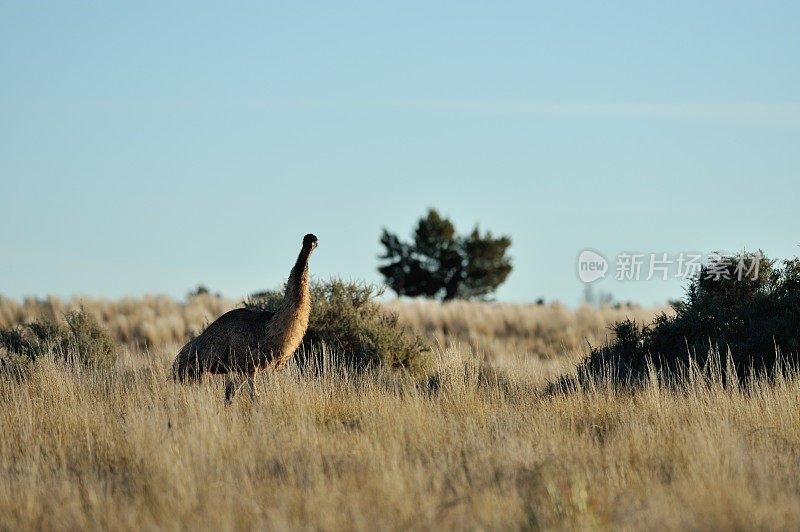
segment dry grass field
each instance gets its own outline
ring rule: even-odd
[[[359,374],[323,367],[306,372],[291,363],[284,372],[258,377],[259,398],[240,397],[231,407],[224,404],[222,378],[197,388],[172,383],[168,367],[183,337],[233,304],[202,296],[185,305],[158,298],[124,302],[85,301],[86,305],[123,344],[114,367],[90,369],[41,358],[26,376],[0,375],[0,529],[401,529],[796,529],[800,519],[800,373],[788,372],[769,382],[752,378],[746,385],[724,387],[719,372],[672,387],[653,382],[638,392],[618,390],[601,381],[580,392],[544,394],[547,381],[572,370],[585,351],[586,340],[602,343],[608,323],[626,315],[646,320],[654,312],[641,309],[602,309],[478,304],[390,303],[405,323],[437,342],[430,379],[419,379],[395,370],[378,368]],[[36,317],[47,304],[0,301],[0,328]],[[55,314],[78,303],[50,301]]]
[[[613,308],[606,306],[599,309],[584,305],[574,310],[557,303],[545,305],[495,304],[461,301],[444,304],[430,301],[394,302],[384,303],[388,309],[397,313],[402,324],[418,332],[438,347],[466,347],[477,353],[492,358],[513,354],[547,358],[575,353],[587,347],[587,341],[594,345],[606,342],[609,336],[609,326],[625,317],[648,322],[660,309],[645,309],[638,307]],[[109,300],[77,298],[66,301],[54,296],[39,300],[30,298],[20,303],[13,300],[0,298],[0,328],[10,328],[44,317],[58,319],[66,313],[83,307],[92,313],[117,342],[141,348],[150,348],[185,342],[192,335],[225,312],[242,303],[209,295],[192,296],[186,303],[180,303],[166,296],[146,296],[140,299]]]

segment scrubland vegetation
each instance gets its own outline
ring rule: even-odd
[[[202,528],[245,529],[528,529],[532,528],[787,529],[800,523],[800,371],[779,362],[778,371],[726,379],[726,351],[716,350],[704,365],[688,364],[680,375],[661,374],[651,363],[638,388],[618,386],[609,371],[589,372],[582,386],[571,389],[548,386],[564,375],[574,375],[590,348],[617,341],[607,327],[626,317],[649,323],[660,309],[582,307],[574,311],[560,305],[394,302],[381,304],[431,347],[424,375],[388,365],[340,365],[341,353],[318,346],[322,354],[257,378],[258,399],[240,398],[231,406],[224,405],[222,377],[198,387],[173,384],[168,367],[182,341],[235,304],[201,293],[183,305],[165,298],[119,301],[0,301],[0,329],[51,316],[57,320],[83,304],[117,343],[114,364],[77,364],[61,351],[78,349],[78,343],[49,347],[28,367],[0,371],[0,529],[39,528],[80,529]]]
[[[610,327],[619,320],[630,318],[640,322],[652,320],[662,309],[646,309],[639,307],[594,307],[583,305],[574,310],[558,303],[546,304],[493,304],[464,301],[455,301],[444,304],[431,301],[413,300],[407,303],[398,300],[382,303],[384,308],[397,314],[399,323],[420,334],[436,347],[465,347],[491,358],[501,358],[507,355],[529,355],[548,358],[571,354],[586,348],[587,340],[593,345],[604,344],[611,336]],[[243,304],[239,302],[204,294],[190,296],[185,304],[165,296],[146,296],[140,299],[131,298],[114,301],[99,299],[76,298],[66,301],[53,296],[42,299],[28,298],[21,302],[0,298],[0,329],[12,328],[44,318],[58,321],[67,312],[83,309],[95,316],[117,343],[139,348],[156,348],[171,344],[181,344],[223,313]],[[281,291],[258,293],[251,301],[266,308],[277,300]],[[316,294],[321,290],[317,283]]]

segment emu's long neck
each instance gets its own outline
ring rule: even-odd
[[[310,252],[309,248],[303,247],[292,270],[288,281],[284,301],[288,298],[298,299],[308,292],[308,263]]]
[[[288,359],[299,346],[307,329],[310,315],[310,299],[308,281],[308,261],[311,248],[304,247],[300,253],[287,282],[284,298],[270,322],[267,331],[267,336],[272,343],[270,348],[273,354],[273,360],[277,359],[279,364]]]
[[[286,287],[285,294],[282,302],[276,313],[284,315],[283,317],[290,319],[290,315],[294,314],[298,308],[307,303],[309,299],[308,274],[308,263],[310,252],[309,248],[304,247],[301,251],[294,266],[291,271]]]

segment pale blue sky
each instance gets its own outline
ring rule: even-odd
[[[313,275],[379,279],[376,269],[381,227],[406,235],[428,206],[436,206],[466,232],[475,224],[512,236],[514,268],[498,299],[529,302],[540,297],[576,303],[583,291],[576,274],[576,256],[587,246],[611,258],[621,251],[664,252],[761,249],[781,259],[800,252],[797,216],[800,181],[800,4],[743,2],[517,3],[428,2],[380,3],[4,2],[0,2],[0,293],[13,297],[50,294],[116,297],[150,292],[182,296],[199,282],[234,298],[282,283],[307,231],[321,239],[311,265]],[[595,285],[621,299],[651,304],[682,295],[681,282],[620,283],[608,278]]]

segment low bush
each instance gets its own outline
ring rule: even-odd
[[[64,324],[48,318],[44,318],[14,329],[0,329],[0,363],[3,367],[33,362],[39,357],[47,353],[52,353],[68,361],[88,366],[112,366],[116,359],[116,345],[109,335],[98,323],[93,315],[82,309],[64,314]]]
[[[426,368],[430,349],[420,337],[409,332],[399,325],[397,315],[384,309],[375,299],[383,294],[383,289],[364,283],[344,281],[340,279],[332,279],[325,282],[312,281],[310,288],[312,302],[309,326],[301,348],[297,354],[301,366],[305,362],[304,358],[318,356],[319,350],[314,347],[324,344],[332,348],[342,357],[342,361],[350,367],[361,368],[377,364],[419,371]],[[245,303],[245,307],[275,312],[284,296],[284,290],[274,290],[251,295]]]
[[[702,267],[698,278],[690,282],[684,300],[674,303],[675,315],[660,314],[650,325],[641,325],[629,320],[616,323],[612,328],[616,339],[607,346],[592,349],[590,355],[579,368],[579,381],[606,374],[616,383],[643,381],[648,373],[648,359],[660,373],[674,375],[692,359],[701,367],[707,365],[711,352],[733,361],[733,369],[740,378],[750,371],[771,371],[778,361],[796,366],[800,359],[800,259],[785,260],[780,264],[758,254],[722,255]],[[756,264],[754,268],[742,275],[740,268]]]

